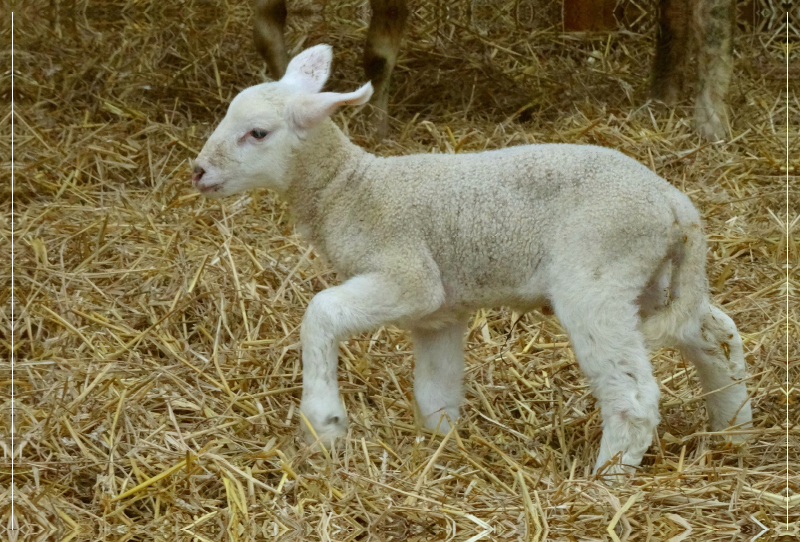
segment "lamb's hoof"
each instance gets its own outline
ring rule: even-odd
[[[711,415],[710,424],[712,431],[719,432],[726,443],[733,447],[739,447],[746,444],[751,437],[751,433],[745,432],[753,428],[751,406],[749,402],[743,406],[734,419],[729,415],[722,414],[715,416]]]
[[[314,444],[320,442],[327,447],[331,446],[337,438],[345,437],[347,430],[348,421],[346,413],[342,410],[325,415],[320,416],[304,412],[306,419],[313,428],[313,433],[305,420],[301,420],[301,427],[305,440],[310,444]]]
[[[424,427],[432,431],[437,431],[441,434],[445,434],[449,432],[452,426],[455,425],[458,418],[458,408],[451,408],[449,409],[443,409],[428,415],[422,415]]]
[[[743,435],[730,435],[725,437],[724,442],[732,451],[736,452],[742,449],[746,449],[748,445],[747,440],[747,436]]]
[[[723,433],[723,438],[726,443],[733,447],[741,447],[747,444],[749,436],[748,434],[734,433]]]
[[[635,473],[637,469],[631,464],[638,463],[635,459],[623,454],[621,462],[618,458],[615,462],[608,464],[611,457],[599,457],[593,471],[593,475],[609,486],[617,486],[623,484],[631,478]]]
[[[617,463],[612,465],[611,465],[602,471],[596,478],[608,486],[618,486],[622,485],[630,479],[635,472],[635,468]]]

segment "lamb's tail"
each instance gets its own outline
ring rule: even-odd
[[[662,305],[642,317],[642,332],[652,346],[669,346],[684,343],[684,334],[698,329],[699,320],[708,308],[708,282],[705,270],[706,254],[706,239],[702,228],[699,214],[687,196],[675,190],[668,195],[674,217],[669,248],[664,264],[660,271],[664,284],[668,288]]]

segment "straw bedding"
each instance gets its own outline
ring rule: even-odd
[[[737,322],[744,340],[756,421],[747,446],[734,450],[709,433],[695,370],[672,351],[654,352],[653,365],[663,393],[659,434],[635,479],[609,489],[589,474],[600,438],[600,416],[557,319],[542,313],[516,315],[502,309],[482,311],[472,318],[467,354],[467,401],[457,433],[434,436],[415,427],[409,336],[394,327],[355,337],[341,345],[340,384],[352,423],[350,437],[330,451],[307,447],[299,436],[300,359],[298,326],[309,299],[337,279],[293,229],[285,208],[267,192],[221,202],[203,200],[189,188],[189,164],[237,90],[262,80],[264,66],[251,44],[251,11],[247,2],[194,1],[171,10],[157,2],[109,0],[53,10],[45,2],[16,11],[14,381],[6,361],[1,371],[0,537],[11,540],[397,540],[747,540],[766,528],[762,541],[798,534],[800,442],[798,431],[798,207],[797,158],[790,162],[790,232],[787,251],[785,125],[789,116],[793,157],[800,155],[796,65],[792,68],[789,107],[785,107],[785,29],[778,23],[740,29],[737,39],[736,71],[730,96],[734,139],[725,144],[705,144],[691,131],[689,103],[673,109],[646,100],[653,41],[645,20],[632,19],[632,31],[587,35],[561,33],[555,9],[532,24],[522,24],[510,1],[479,32],[471,25],[464,2],[413,1],[408,34],[392,88],[392,135],[382,143],[372,138],[367,111],[344,111],[335,118],[356,142],[379,154],[470,151],[539,142],[593,143],[616,148],[645,163],[689,195],[704,215],[709,240],[708,273],[715,300]],[[322,9],[308,1],[291,3],[288,40],[296,48],[325,41],[335,46],[333,89],[351,89],[364,81],[360,61],[368,13],[362,2],[341,2]],[[2,241],[6,255],[11,250],[10,113],[2,112]],[[0,270],[0,360],[11,358],[11,275],[7,265]],[[15,445],[10,438],[11,387],[16,391]],[[4,66],[1,92],[7,102],[11,84]],[[788,359],[792,361],[790,391],[785,388]],[[792,300],[787,338],[787,294]]]

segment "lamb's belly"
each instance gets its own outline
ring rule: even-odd
[[[547,299],[545,293],[539,289],[533,290],[527,288],[505,289],[491,289],[487,288],[479,291],[473,291],[451,301],[446,299],[445,306],[463,307],[467,310],[475,310],[483,308],[493,308],[503,306],[512,308],[516,310],[526,311],[538,308],[547,303]]]
[[[479,309],[506,307],[521,313],[527,312],[549,306],[548,300],[544,294],[536,295],[531,292],[523,292],[515,290],[504,291],[480,292],[470,296],[457,299],[447,299],[439,309],[423,318],[418,318],[411,322],[397,322],[401,327],[439,329],[460,321],[463,322],[468,315]]]
[[[500,287],[462,288],[456,285],[445,283],[446,296],[443,304],[435,311],[421,318],[416,318],[412,321],[400,321],[395,323],[401,327],[408,328],[440,329],[458,322],[464,322],[468,315],[479,309],[506,307],[521,313],[532,311],[549,305],[548,299],[539,281],[531,281],[515,287]]]
[[[525,269],[506,269],[490,276],[463,276],[458,280],[448,280],[444,277],[445,300],[442,309],[466,312],[470,312],[482,308],[491,308],[503,306],[522,311],[532,310],[540,307],[547,303],[546,287],[544,279],[538,273]]]

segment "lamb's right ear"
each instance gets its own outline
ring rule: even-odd
[[[283,77],[280,82],[290,85],[306,93],[318,93],[322,88],[329,77],[332,58],[332,48],[325,44],[320,44],[303,51],[291,60]]]

